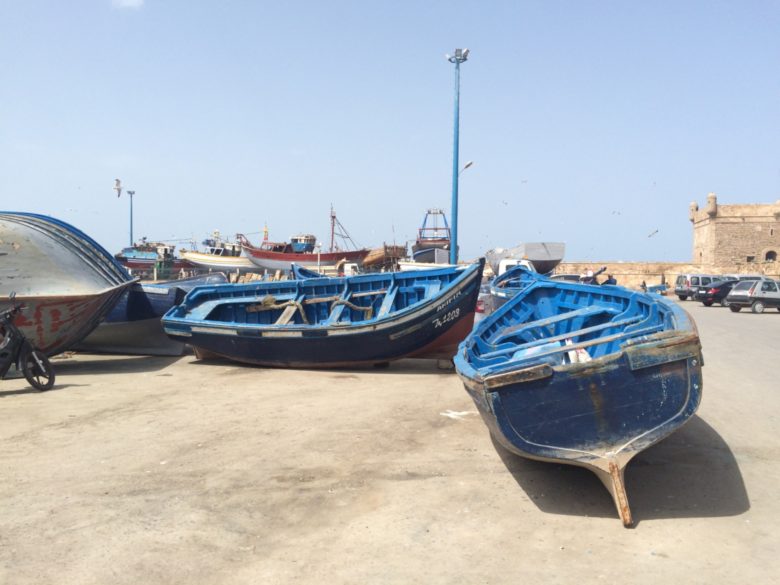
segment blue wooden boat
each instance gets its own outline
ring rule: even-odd
[[[128,288],[102,323],[76,347],[77,350],[90,352],[168,356],[175,356],[184,354],[185,343],[170,339],[164,332],[161,321],[162,316],[174,306],[180,303],[188,292],[197,286],[223,284],[228,282],[226,274],[218,272],[190,278],[156,283],[135,283]]]
[[[357,276],[200,287],[188,294],[182,304],[171,309],[163,318],[164,331],[173,338],[190,344],[199,352],[221,356],[237,361],[266,366],[291,367],[337,367],[382,363],[408,357],[431,358],[451,358],[472,327],[484,259],[469,266],[411,272],[368,274]]]
[[[517,265],[507,270],[502,274],[494,278],[490,283],[491,303],[492,310],[494,311],[500,307],[510,299],[523,290],[540,279],[547,278],[521,265]]]
[[[313,270],[305,267],[295,263],[292,263],[291,266],[290,271],[294,279],[299,280],[313,278],[322,278],[326,276],[315,270]]]
[[[625,526],[633,523],[624,484],[624,469],[633,456],[675,431],[693,415],[699,405],[702,389],[701,348],[695,324],[684,310],[660,296],[636,292],[617,286],[596,286],[533,277],[532,273],[525,276],[525,286],[494,313],[480,322],[459,348],[454,361],[459,375],[494,437],[509,451],[528,458],[583,466],[595,472],[609,490]]]
[[[668,285],[664,283],[659,284],[647,286],[646,292],[651,293],[662,295],[666,295],[668,290]]]

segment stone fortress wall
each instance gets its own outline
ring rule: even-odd
[[[762,274],[776,279],[780,279],[780,264],[777,257],[780,252],[780,200],[772,204],[754,204],[720,205],[714,193],[709,193],[704,208],[700,209],[695,201],[689,205],[689,218],[693,227],[693,246],[692,261],[688,263],[658,262],[627,262],[605,261],[583,262],[563,262],[556,269],[555,273],[581,274],[607,265],[608,269],[600,280],[606,279],[606,272],[614,275],[619,284],[632,288],[638,288],[643,281],[650,285],[665,282],[672,288],[677,275],[688,273],[725,274]]]

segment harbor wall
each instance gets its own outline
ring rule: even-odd
[[[676,278],[679,274],[693,273],[718,274],[763,274],[771,278],[780,279],[780,267],[777,262],[758,262],[741,264],[738,270],[734,269],[730,271],[711,266],[703,266],[699,264],[679,262],[633,262],[611,261],[593,261],[591,262],[562,262],[555,270],[555,274],[583,274],[590,270],[595,271],[603,266],[607,266],[607,270],[599,277],[599,281],[605,280],[607,274],[612,274],[617,280],[617,284],[632,288],[639,288],[643,281],[648,285],[653,285],[665,282],[672,289]]]
[[[599,279],[603,281],[607,274],[612,274],[620,284],[632,288],[638,288],[643,281],[648,285],[664,283],[673,288],[677,275],[689,273],[700,273],[716,275],[729,274],[760,274],[775,279],[780,279],[780,262],[777,257],[780,250],[780,200],[770,204],[747,204],[725,205],[719,203],[715,193],[709,193],[703,208],[694,201],[689,205],[689,217],[693,230],[693,252],[691,262],[622,262],[616,261],[562,262],[554,272],[558,274],[584,274],[589,270],[596,271],[602,266],[607,266],[607,270]]]

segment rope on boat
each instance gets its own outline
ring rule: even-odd
[[[335,307],[339,305],[344,305],[353,310],[366,313],[366,319],[371,319],[373,316],[373,306],[363,306],[355,304],[338,296],[321,297],[309,299],[304,299],[303,301],[291,300],[279,303],[273,295],[265,295],[259,303],[247,306],[245,310],[249,313],[276,310],[282,310],[292,306],[296,307],[300,313],[304,324],[309,324],[303,305],[331,301],[330,309],[331,313]],[[373,291],[365,291],[353,294],[354,297],[374,296],[387,293],[387,289]],[[283,320],[283,314],[277,324],[285,324],[292,315]]]
[[[366,319],[371,319],[373,315],[373,308],[371,305],[367,306],[363,306],[357,305],[347,300],[344,299],[340,299],[333,302],[331,306],[331,311],[338,305],[344,305],[353,310],[360,311],[366,313]]]
[[[291,300],[280,303],[277,303],[275,298],[271,295],[267,295],[262,298],[260,303],[246,307],[246,311],[249,313],[254,312],[260,312],[285,309],[289,307],[296,307],[300,313],[303,323],[308,325],[309,323],[304,310],[303,305],[300,301],[295,300]]]

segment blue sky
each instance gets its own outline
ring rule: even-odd
[[[721,203],[772,202],[780,198],[780,2],[694,1],[352,2],[129,0],[0,0],[0,208],[48,213],[81,227],[114,253],[128,242],[128,201],[111,191],[115,177],[135,192],[135,237],[203,239],[210,231],[258,233],[266,222],[275,241],[305,231],[327,240],[329,205],[362,246],[412,239],[427,207],[450,207],[452,151],[453,70],[443,55],[459,46],[472,49],[462,69],[460,162],[475,161],[461,176],[460,225],[461,257],[472,259],[491,247],[541,240],[566,241],[570,260],[689,260],[692,246],[687,204],[715,191]]]

